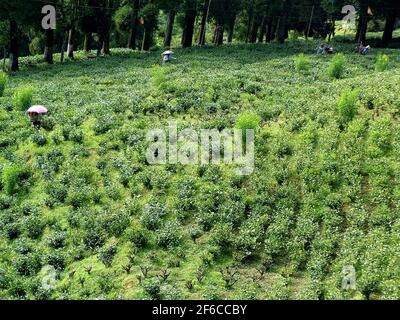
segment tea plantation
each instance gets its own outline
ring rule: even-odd
[[[237,45],[176,50],[177,61],[160,68],[159,53],[140,54],[115,48],[110,57],[47,66],[38,62],[41,57],[22,59],[22,71],[0,81],[4,86],[0,104],[0,299],[400,299],[400,130],[398,120],[400,113],[400,57],[397,50],[372,50],[368,56],[360,56],[355,45],[337,44],[334,49],[341,55],[314,55],[315,41],[291,42],[286,44]],[[209,129],[246,128],[255,118],[257,123],[255,138],[255,171],[249,176],[237,176],[232,166],[148,165],[145,155],[148,143],[144,137],[150,128],[167,128],[170,120],[177,121],[179,128]],[[50,109],[40,130],[32,129],[24,110],[32,104],[41,104]],[[356,289],[343,290],[343,269],[351,265],[356,272]],[[45,286],[48,270],[55,270],[55,283]]]

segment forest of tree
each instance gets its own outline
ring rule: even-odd
[[[44,53],[44,60],[50,64],[53,63],[53,52],[65,52],[69,58],[74,58],[74,50],[81,49],[86,51],[97,50],[97,55],[110,53],[110,47],[126,47],[136,50],[150,50],[155,42],[155,36],[163,37],[163,47],[170,47],[174,30],[178,26],[182,33],[181,42],[182,47],[206,44],[206,32],[213,32],[213,43],[218,46],[236,39],[248,43],[277,41],[283,43],[291,30],[305,37],[317,37],[330,40],[335,30],[335,22],[343,18],[342,8],[351,3],[357,10],[357,30],[354,42],[365,42],[369,23],[376,25],[380,23],[383,34],[380,44],[383,47],[391,44],[395,27],[400,16],[400,2],[395,0],[282,0],[104,0],[2,0],[0,4],[0,46],[3,50],[4,58],[8,57],[8,69],[12,71],[18,70],[18,57],[23,55]],[[43,30],[41,23],[43,16],[42,7],[49,4],[54,5],[57,13],[57,29]]]

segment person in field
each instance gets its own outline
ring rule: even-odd
[[[323,54],[325,51],[325,46],[324,44],[320,44],[316,49],[317,50],[317,54]]]
[[[165,64],[170,62],[176,58],[174,57],[173,56],[174,52],[170,50],[168,50],[162,53],[162,64]]]
[[[40,114],[36,112],[29,112],[27,113],[32,126],[32,128],[39,128],[41,123],[41,114]]]
[[[359,48],[359,53],[362,55],[367,55],[370,49],[370,48],[369,44],[368,46],[364,46],[364,45],[361,41]]]
[[[321,45],[317,47],[317,54],[333,54],[334,50],[333,47],[329,47],[324,45],[325,44],[321,44]]]
[[[48,112],[47,108],[46,108],[43,106],[37,105],[33,105],[35,106],[30,107],[26,112],[32,125],[32,128],[39,129],[41,125],[42,117],[42,116]]]

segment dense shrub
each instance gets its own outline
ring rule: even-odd
[[[33,142],[39,146],[43,146],[46,145],[47,141],[47,139],[46,135],[42,132],[36,131],[32,137]]]
[[[27,86],[19,88],[15,91],[13,97],[14,105],[18,111],[24,111],[30,107],[32,103],[33,95],[34,90],[32,86]]]
[[[161,227],[162,219],[166,214],[166,208],[164,204],[158,202],[152,201],[145,205],[141,219],[143,226],[149,230],[156,230]]]
[[[74,142],[78,143],[82,143],[84,134],[83,135],[83,131],[79,129],[75,129],[70,132],[69,135],[69,139]]]
[[[259,126],[261,119],[261,117],[257,114],[253,112],[244,112],[238,116],[235,127],[242,130],[251,129],[256,130]]]
[[[7,74],[3,72],[0,72],[0,97],[2,97],[4,93],[6,85],[8,78]]]
[[[108,232],[110,236],[115,236],[117,237],[121,235],[125,230],[128,226],[130,221],[129,217],[127,213],[121,210],[117,212],[111,213],[108,212],[101,217],[100,219],[104,229]]]
[[[80,185],[76,184],[77,185],[72,185],[69,189],[66,199],[66,202],[71,205],[75,208],[79,208],[85,205],[90,201],[91,197],[91,191],[89,187],[84,185]]]
[[[29,171],[25,168],[16,164],[8,165],[3,168],[2,173],[1,182],[3,189],[7,195],[11,195],[16,193],[22,188],[24,181],[28,179],[29,175]]]
[[[180,227],[178,223],[173,221],[169,221],[164,224],[164,226],[157,232],[157,236],[156,240],[158,245],[165,248],[170,247],[175,247],[179,245],[182,239],[182,233],[180,229]]]
[[[379,54],[377,57],[375,65],[375,69],[380,72],[385,71],[388,69],[390,60],[389,56],[385,54]]]
[[[160,295],[161,299],[166,300],[181,300],[183,296],[182,292],[177,285],[167,284],[163,284],[160,288]]]
[[[41,266],[40,259],[39,255],[38,255],[34,253],[28,253],[30,254],[21,255],[17,256],[14,260],[14,267],[17,272],[21,275],[28,276],[32,276],[34,275],[40,270]]]
[[[303,54],[305,53],[300,53],[295,59],[295,67],[298,72],[306,71],[310,68],[310,64],[309,59]]]
[[[152,277],[152,278],[145,279],[142,283],[142,287],[144,292],[146,296],[152,299],[159,299],[160,292],[161,288],[161,281],[160,279],[156,277]]]
[[[340,117],[343,122],[348,122],[352,120],[356,114],[357,110],[357,107],[359,92],[358,90],[345,89],[342,93],[339,100],[337,105]]]
[[[113,243],[101,249],[98,255],[99,260],[107,267],[110,267],[114,258],[114,257],[117,252],[117,248],[116,244]]]
[[[339,53],[334,56],[329,66],[328,70],[328,74],[331,78],[335,78],[338,79],[342,77],[345,70],[345,63],[346,63],[344,55],[341,53]]]
[[[66,232],[58,231],[57,231],[53,233],[46,238],[46,241],[49,246],[55,249],[58,249],[64,247],[66,238],[67,236]]]
[[[24,223],[24,228],[27,235],[29,237],[33,239],[38,239],[42,234],[46,224],[45,223],[38,215],[32,215],[28,217],[27,217]]]
[[[90,223],[86,232],[83,238],[83,242],[86,248],[92,250],[102,246],[104,243],[106,238],[104,233],[103,230],[98,227],[94,226],[94,223]]]
[[[148,240],[148,236],[147,231],[138,226],[130,228],[126,232],[126,239],[131,242],[134,246],[138,248],[142,248],[147,244]]]
[[[52,266],[57,270],[62,271],[65,269],[66,263],[66,259],[65,252],[62,248],[58,250],[52,250],[48,253],[45,255],[44,260],[47,265],[51,265]]]

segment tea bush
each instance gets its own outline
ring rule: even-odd
[[[179,224],[175,221],[167,221],[163,226],[157,233],[157,237],[156,240],[158,246],[166,248],[175,247],[176,247],[181,243],[182,237],[182,232],[181,232]]]
[[[382,72],[387,70],[389,66],[390,59],[388,55],[384,54],[379,54],[376,59],[375,68],[377,71]]]
[[[144,211],[142,216],[141,219],[143,226],[149,230],[154,230],[152,231],[159,229],[161,226],[162,220],[163,218],[166,214],[166,208],[164,204],[157,202],[154,201],[149,203],[144,207]]]
[[[246,112],[241,114],[237,117],[235,128],[239,129],[244,130],[250,129],[255,130],[259,127],[261,119],[261,117],[257,114],[253,112]]]
[[[342,121],[347,122],[351,121],[353,119],[357,112],[357,106],[359,94],[358,90],[345,89],[342,93],[339,100],[337,105],[339,113],[339,115]]]
[[[0,72],[0,97],[2,97],[4,93],[6,86],[6,85],[8,78],[7,74],[3,72]]]
[[[27,180],[29,177],[29,171],[25,168],[21,166],[16,164],[11,164],[13,165],[8,165],[4,167],[2,171],[2,175],[1,184],[3,187],[4,192],[8,195],[12,195],[22,190],[24,180]]]
[[[303,54],[305,53],[300,53],[295,59],[295,67],[298,72],[308,71],[310,67],[310,62],[308,58]]]
[[[110,267],[112,263],[114,257],[117,252],[117,247],[114,243],[101,249],[98,256],[99,260],[107,267]]]
[[[354,44],[340,43],[336,37],[334,45],[347,59],[326,55],[310,57],[316,44],[314,40],[293,42],[210,47],[176,50],[179,57],[174,65],[154,67],[160,53],[141,54],[118,49],[109,57],[88,62],[78,51],[75,63],[40,67],[30,58],[21,58],[21,71],[8,79],[6,90],[0,100],[0,297],[6,299],[176,299],[197,299],[205,297],[215,299],[356,299],[396,297],[400,276],[398,269],[400,187],[398,173],[398,127],[400,62],[392,49],[377,49],[364,58],[354,51]],[[146,159],[146,132],[154,128],[168,129],[169,121],[176,121],[179,132],[187,127],[195,130],[232,128],[256,130],[254,172],[247,176],[236,175],[236,166],[223,164],[188,166],[178,164],[150,165]],[[28,85],[35,88],[34,99],[50,108],[39,130],[31,128],[23,107],[17,108],[12,93]],[[57,286],[50,293],[41,291],[39,269],[48,263],[57,269]],[[341,291],[342,267],[351,264],[355,266],[360,284],[354,292]],[[379,52],[390,57],[390,71],[381,73],[371,65]]]
[[[342,77],[345,70],[345,66],[346,62],[345,57],[342,53],[337,53],[333,58],[329,66],[328,71],[328,75],[332,78],[339,79]]]
[[[25,111],[31,106],[33,99],[34,88],[31,86],[25,86],[20,88],[18,88],[14,93],[13,98],[15,109],[21,111]]]

